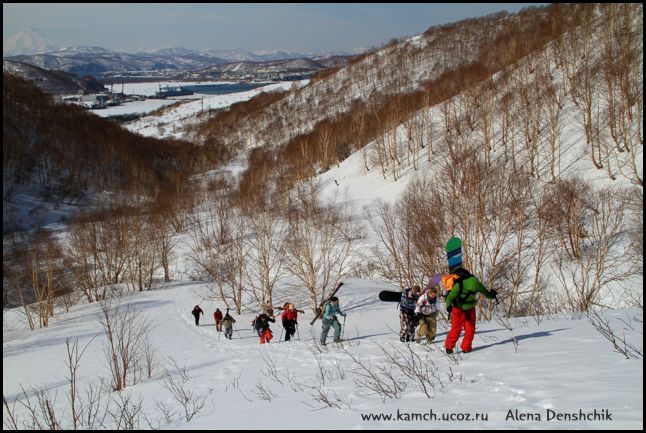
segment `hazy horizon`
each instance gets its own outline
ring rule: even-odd
[[[473,18],[505,10],[512,13],[527,7],[545,5],[537,3],[508,3],[408,4],[404,3],[292,4],[73,4],[29,4],[3,3],[3,41],[31,27],[39,30],[63,46],[97,46],[113,50],[131,52],[177,47],[199,50],[216,49],[242,49],[250,51],[275,50],[279,49],[306,52],[350,51],[354,49],[380,46],[390,40],[422,33],[432,26]]]

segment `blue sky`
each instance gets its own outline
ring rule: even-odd
[[[3,40],[29,27],[35,27],[64,46],[85,45],[134,52],[139,50],[181,46],[194,49],[229,48],[240,48],[249,50],[282,49],[323,52],[378,46],[392,39],[421,33],[431,26],[484,15],[504,10],[513,12],[538,3],[463,3],[454,4],[386,3],[335,3],[297,4],[293,3],[179,4],[130,3],[102,4],[3,4]]]

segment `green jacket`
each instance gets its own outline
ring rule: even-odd
[[[495,297],[478,279],[467,271],[460,268],[456,273],[461,277],[454,285],[450,291],[446,299],[446,307],[455,305],[457,307],[463,310],[470,310],[474,308],[476,303],[476,293],[479,292],[489,299],[494,299]]]

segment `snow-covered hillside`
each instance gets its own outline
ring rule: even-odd
[[[393,43],[362,56],[333,74],[311,83],[297,92],[293,92],[282,100],[252,117],[242,120],[235,132],[226,137],[227,141],[250,148],[267,145],[276,146],[287,142],[296,135],[307,133],[321,120],[333,118],[350,110],[353,104],[369,101],[382,96],[416,91],[426,81],[434,80],[444,73],[476,59],[484,35],[492,39],[505,28],[505,19],[484,19],[479,27],[468,21],[455,24],[453,30],[444,32],[442,28],[430,29],[426,33]],[[280,127],[268,127],[277,123]]]
[[[293,82],[283,82],[260,87],[249,91],[220,95],[196,94],[178,99],[184,102],[163,112],[143,117],[126,125],[127,129],[145,136],[151,136],[159,138],[184,138],[187,128],[196,123],[197,116],[202,112],[226,108],[235,103],[248,100],[263,92],[278,90],[286,90],[293,86]],[[127,85],[126,95],[130,92],[147,95],[156,91],[158,85],[169,86],[188,85],[192,83],[166,82],[164,83],[153,83],[131,84]],[[109,116],[126,113],[143,112],[140,104],[111,108],[96,112],[102,116]],[[158,101],[145,101],[146,103],[161,106],[161,101],[168,105],[168,99]]]
[[[223,303],[203,300],[204,288],[200,283],[177,282],[150,292],[132,294],[121,299],[122,309],[127,303],[135,310],[137,319],[150,323],[150,341],[155,353],[155,368],[150,378],[144,377],[121,393],[142,406],[133,416],[133,428],[244,429],[320,429],[343,428],[380,429],[470,429],[474,428],[545,429],[641,429],[643,425],[643,359],[629,359],[613,350],[613,345],[600,334],[584,316],[543,317],[539,325],[532,317],[508,320],[501,316],[492,321],[478,324],[473,353],[448,356],[442,351],[447,329],[445,320],[438,320],[438,335],[435,344],[400,343],[397,304],[379,302],[377,292],[395,287],[371,280],[350,279],[338,293],[342,308],[347,314],[344,344],[333,344],[329,335],[327,349],[317,344],[322,322],[310,327],[311,311],[301,315],[296,341],[278,341],[283,329],[279,319],[272,327],[275,340],[263,346],[249,324],[254,316],[250,311],[238,316],[232,341],[215,332],[212,315],[216,308],[224,309]],[[16,412],[19,427],[30,427],[25,409],[15,401],[25,391],[34,405],[38,388],[50,397],[60,428],[70,428],[70,414],[66,340],[78,341],[79,351],[84,349],[77,374],[78,396],[82,402],[89,385],[111,380],[103,349],[105,338],[99,321],[100,309],[97,303],[73,307],[70,312],[56,316],[48,328],[29,332],[14,313],[4,314],[3,345],[3,395]],[[604,314],[618,337],[643,350],[643,310],[616,310]],[[182,407],[165,386],[164,368],[173,372],[175,383],[191,394],[189,406],[203,401],[204,405],[188,423]],[[197,328],[190,309],[199,303],[205,313]],[[275,299],[299,301],[286,288]],[[116,422],[109,415],[103,427],[114,428]],[[105,400],[93,408],[101,413]],[[381,393],[374,391],[377,383],[384,387]],[[415,377],[415,372],[425,372],[424,377]],[[166,408],[169,419],[165,419],[162,408]]]
[[[249,91],[222,95],[210,95],[202,94],[166,99],[151,99],[126,103],[122,105],[100,110],[93,110],[94,114],[104,117],[132,114],[143,115],[137,120],[126,124],[125,128],[145,136],[160,138],[182,138],[186,133],[185,128],[191,126],[200,112],[215,109],[221,109],[237,102],[247,100],[263,92],[279,89],[289,89],[294,82],[283,82],[260,87]],[[20,189],[10,202],[4,203],[3,224],[9,230],[30,230],[37,226],[46,226],[50,229],[59,230],[58,224],[63,220],[72,217],[79,212],[79,206],[63,204],[58,207],[37,197],[40,191],[37,187],[27,186]],[[146,83],[129,83],[124,85],[124,94],[152,95],[162,86],[178,86],[195,84],[190,82],[163,81]],[[161,111],[159,109],[172,104],[176,105]],[[155,110],[155,114],[145,115]]]

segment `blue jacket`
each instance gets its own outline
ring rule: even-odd
[[[400,311],[404,312],[408,314],[413,314],[414,312],[419,295],[417,294],[413,294],[412,298],[409,298],[408,295],[413,289],[409,288],[402,293],[400,304]]]
[[[338,320],[338,316],[343,315],[343,313],[338,306],[333,303],[334,302],[330,302],[326,304],[323,320],[331,320],[331,316],[335,316]]]

